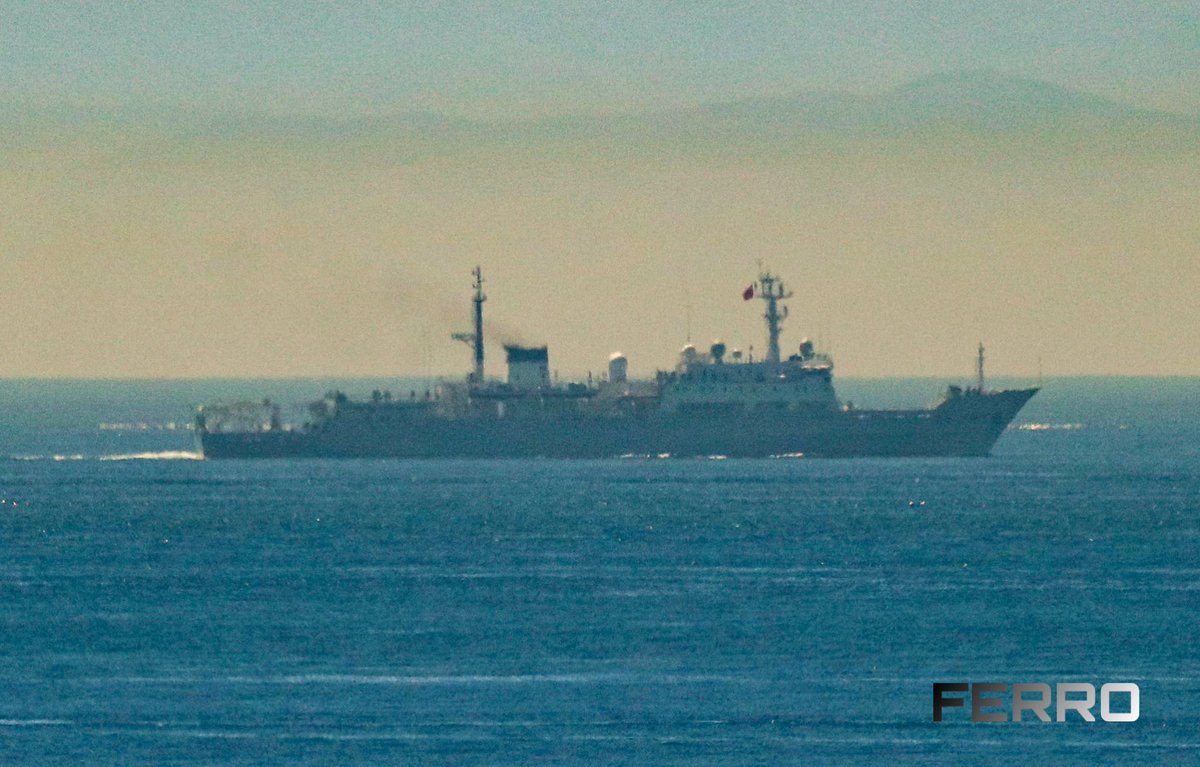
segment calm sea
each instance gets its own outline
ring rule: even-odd
[[[1054,764],[1182,763],[1200,746],[1200,379],[1063,379],[1048,381],[987,459],[888,460],[326,461],[208,462],[195,459],[189,420],[197,401],[268,395],[290,402],[338,385],[356,394],[387,385],[372,381],[0,382],[0,764],[283,764],[1013,764],[1043,758]],[[959,709],[932,723],[931,686],[934,681],[1137,683],[1142,717],[1135,723],[975,724]],[[863,405],[922,404],[938,392],[932,381],[847,381],[841,395]]]

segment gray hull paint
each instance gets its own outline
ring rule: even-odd
[[[936,408],[923,410],[802,412],[746,410],[637,415],[549,414],[545,416],[444,418],[426,411],[384,403],[354,405],[312,430],[217,433],[199,432],[200,445],[206,458],[349,458],[372,457],[423,458],[509,458],[532,457],[601,458],[634,455],[761,457],[797,454],[818,457],[984,456],[1037,388],[969,394],[948,400]]]

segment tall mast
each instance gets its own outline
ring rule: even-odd
[[[480,267],[477,265],[473,272],[475,293],[473,298],[474,312],[474,360],[473,381],[482,382],[484,373],[484,348],[483,325],[483,303],[486,299],[482,288],[483,280]]]
[[[978,346],[978,353],[976,365],[977,381],[978,390],[982,393],[984,389],[984,363],[985,357],[983,344],[980,342]]]
[[[469,379],[475,383],[482,383],[484,374],[484,354],[483,313],[482,306],[486,298],[482,288],[483,280],[480,267],[476,266],[472,273],[474,277],[473,286],[475,292],[472,300],[474,328],[472,333],[452,333],[452,339],[470,344],[473,348],[473,369]]]
[[[759,278],[759,284],[758,297],[766,302],[766,310],[763,316],[767,324],[769,344],[768,348],[767,361],[773,363],[780,363],[780,356],[779,337],[781,329],[781,322],[788,317],[788,311],[786,306],[780,307],[778,302],[790,298],[793,294],[785,289],[783,282],[767,272],[762,272]]]

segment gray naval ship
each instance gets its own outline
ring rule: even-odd
[[[441,383],[420,395],[414,390],[404,397],[376,391],[369,401],[355,401],[336,391],[308,405],[303,420],[285,424],[279,406],[270,402],[201,406],[196,417],[196,435],[206,458],[350,458],[355,457],[452,458],[679,456],[773,457],[984,456],[1037,388],[987,391],[983,377],[983,348],[980,344],[976,386],[950,386],[938,404],[924,409],[892,410],[859,409],[838,400],[833,385],[833,361],[806,339],[787,357],[780,352],[780,334],[790,293],[779,278],[765,271],[742,295],[764,301],[768,354],[757,361],[716,341],[705,353],[691,344],[684,346],[674,367],[646,381],[628,378],[628,359],[618,352],[609,357],[606,375],[599,380],[560,385],[551,380],[547,346],[505,345],[508,375],[504,381],[484,377],[483,277],[478,267],[473,274],[473,331],[452,336],[472,347],[474,367],[465,380]]]

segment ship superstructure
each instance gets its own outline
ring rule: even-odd
[[[732,409],[782,409],[790,411],[825,411],[837,409],[839,405],[832,383],[833,362],[829,356],[815,352],[811,341],[804,339],[795,353],[783,358],[780,349],[780,333],[788,310],[779,303],[791,297],[782,281],[765,271],[743,295],[748,299],[756,296],[764,301],[768,340],[767,358],[758,362],[744,359],[741,350],[728,351],[724,342],[715,341],[706,353],[701,353],[691,344],[684,346],[674,372],[658,374],[662,408],[667,411],[682,411],[719,408]]]
[[[785,356],[779,343],[791,293],[776,276],[764,270],[742,296],[763,300],[768,345],[766,357],[758,360],[717,340],[704,351],[685,344],[673,369],[660,371],[652,380],[630,379],[627,358],[618,352],[609,357],[606,376],[584,382],[558,383],[551,378],[548,347],[505,344],[507,375],[502,381],[484,376],[483,275],[478,267],[473,271],[472,331],[451,336],[472,348],[472,368],[463,381],[443,381],[430,391],[398,397],[378,392],[368,401],[354,401],[335,391],[307,407],[307,418],[298,424],[282,424],[277,407],[266,401],[256,418],[254,405],[202,407],[197,417],[197,432],[205,457],[612,457],[625,455],[720,456],[811,456],[815,457],[985,455],[1036,388],[988,392],[983,385],[983,347],[979,351],[976,387],[950,387],[941,402],[932,408],[908,410],[859,410],[838,401],[833,384],[833,360],[806,339]]]

